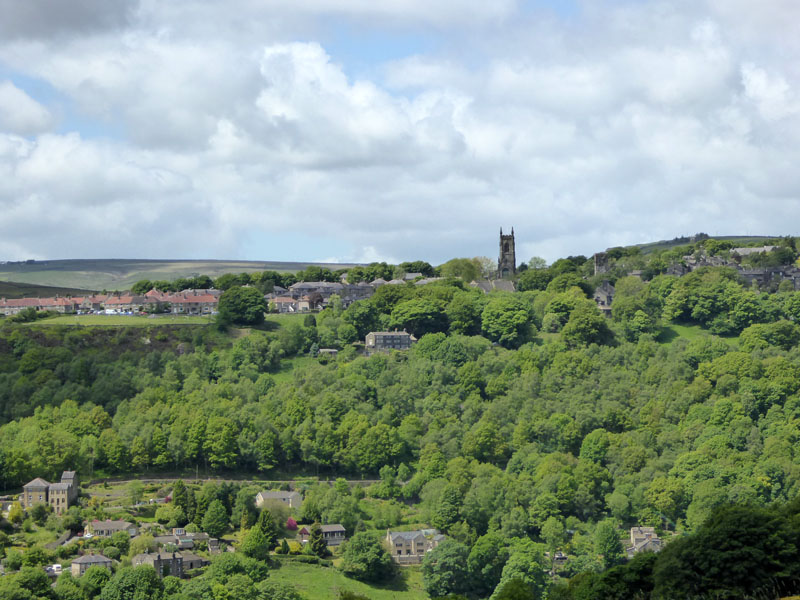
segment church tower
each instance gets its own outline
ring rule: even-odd
[[[503,278],[507,278],[516,274],[515,242],[513,226],[510,235],[504,235],[501,227],[500,231],[500,250],[498,262],[498,277]]]

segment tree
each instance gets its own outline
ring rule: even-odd
[[[312,526],[310,532],[310,537],[308,543],[312,553],[320,557],[326,557],[329,553],[327,544],[323,536],[323,533],[320,524],[315,522]]]
[[[540,544],[536,544],[528,539],[522,538],[514,541],[511,549],[509,558],[503,569],[500,583],[497,589],[501,590],[509,581],[517,579],[525,583],[535,597],[542,597],[546,588],[547,582],[546,572],[548,567],[544,555],[544,547]]]
[[[268,560],[269,554],[272,547],[260,527],[257,526],[250,529],[245,536],[240,548],[245,555],[258,560],[264,561]]]
[[[279,532],[278,527],[271,512],[268,508],[263,507],[257,519],[256,527],[261,531],[270,550],[274,547],[278,537]]]
[[[151,565],[141,565],[140,566],[123,568],[104,586],[99,596],[99,600],[162,600],[164,587],[161,579]]]
[[[140,280],[133,284],[131,288],[131,293],[134,295],[143,295],[153,289],[153,284],[150,280],[144,279],[145,280]]]
[[[138,480],[132,480],[128,485],[128,492],[129,498],[131,505],[135,505],[139,503],[142,499],[143,495],[143,484]]]
[[[219,537],[224,533],[228,526],[228,515],[223,504],[219,499],[215,499],[210,504],[202,520],[202,529],[212,537]]]
[[[452,539],[446,539],[430,552],[426,554],[422,564],[422,572],[425,589],[430,597],[439,597],[471,591],[472,587],[467,566],[467,560],[470,552],[468,547]]]
[[[467,282],[477,280],[481,274],[481,267],[474,259],[460,258],[454,258],[439,267],[442,277],[449,277],[460,278]]]
[[[495,589],[501,578],[503,568],[508,559],[509,553],[507,541],[502,535],[495,531],[482,536],[477,540],[470,551],[467,562],[470,578],[474,586],[474,591],[482,596],[488,596]]]
[[[508,294],[499,294],[491,298],[483,310],[481,316],[482,330],[485,336],[490,340],[508,348],[515,348],[530,340],[536,331],[532,321],[532,311],[530,305],[516,295]]]
[[[787,596],[796,595],[800,589],[797,582],[800,574],[800,553],[796,543],[798,532],[797,505],[797,501],[783,509],[737,506],[717,510],[695,534],[672,541],[659,553],[653,569],[655,586],[654,598],[704,597],[729,599]]]
[[[389,323],[390,327],[397,329],[403,329],[411,333],[418,338],[425,334],[447,330],[447,318],[442,303],[436,300],[424,298],[417,298],[398,303],[392,311]]]
[[[609,342],[612,336],[605,319],[600,313],[592,301],[587,300],[579,303],[570,315],[569,320],[561,332],[561,339],[570,347],[576,347],[593,343],[600,344]]]
[[[395,566],[390,556],[379,539],[375,534],[364,532],[358,532],[349,541],[345,542],[342,554],[342,562],[340,568],[345,575],[352,578],[374,583],[386,581],[395,575]]]
[[[21,524],[25,517],[23,509],[19,502],[14,502],[11,506],[9,513],[8,520],[13,524],[18,526]]]
[[[496,592],[492,595],[491,600],[537,600],[539,598],[529,584],[520,579],[511,579],[498,586]]]
[[[219,317],[224,322],[240,325],[257,325],[264,322],[264,315],[267,310],[266,300],[263,295],[258,289],[249,287],[230,287],[220,296],[218,305]]]
[[[594,534],[594,545],[595,553],[602,556],[603,566],[607,569],[621,563],[623,559],[623,550],[616,524],[613,520],[607,519],[597,524]]]

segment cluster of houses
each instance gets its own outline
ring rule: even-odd
[[[170,312],[174,314],[199,315],[216,313],[221,290],[186,290],[175,293],[165,293],[154,289],[143,295],[134,295],[129,293],[101,294],[79,297],[64,297],[8,299],[0,298],[0,313],[11,316],[30,308],[40,311],[51,311],[63,314],[84,314],[95,313],[118,314],[146,312]]]
[[[766,245],[761,247],[734,248],[730,250],[731,260],[720,256],[711,256],[702,251],[694,255],[683,256],[681,263],[671,265],[666,269],[666,274],[671,275],[682,276],[702,267],[728,267],[736,269],[740,277],[749,285],[755,283],[760,286],[766,285],[774,281],[791,281],[795,290],[800,290],[800,267],[793,265],[787,265],[772,267],[745,267],[740,264],[741,258],[750,255],[770,252],[779,247]],[[595,289],[594,298],[599,310],[606,315],[610,315],[615,288],[606,279]],[[595,275],[606,273],[609,269],[607,255],[603,252],[594,254],[594,269]],[[628,274],[637,277],[642,277],[642,271],[634,270]]]
[[[423,278],[422,273],[407,273],[403,278],[387,281],[381,278],[376,279],[369,283],[363,282],[352,284],[345,282],[298,282],[286,288],[276,286],[271,293],[265,296],[266,300],[271,304],[277,313],[288,313],[307,312],[321,310],[329,304],[331,297],[335,295],[339,297],[344,308],[357,301],[370,298],[374,293],[376,289],[384,285],[403,285],[412,281],[415,285],[423,285],[436,281],[442,278]]]

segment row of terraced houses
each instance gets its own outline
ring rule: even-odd
[[[61,297],[8,299],[0,298],[0,313],[11,316],[30,308],[40,311],[52,311],[64,314],[73,314],[103,311],[117,313],[148,311],[164,311],[165,309],[174,314],[202,315],[216,312],[221,290],[186,290],[176,293],[168,293],[152,290],[143,295],[134,295],[129,293],[101,294],[79,297]]]

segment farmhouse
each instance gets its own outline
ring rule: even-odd
[[[183,556],[179,553],[149,553],[139,554],[133,557],[132,562],[132,566],[149,565],[153,567],[160,578],[167,576],[183,577],[184,573],[184,569]]]
[[[89,567],[99,566],[111,571],[112,563],[111,559],[98,554],[86,554],[72,561],[71,566],[71,575],[76,578],[82,576]]]
[[[323,538],[328,546],[332,547],[337,546],[346,540],[346,529],[340,524],[328,524],[320,526],[322,531]],[[302,543],[305,543],[309,541],[311,533],[311,526],[303,526],[298,532],[298,536]]]
[[[416,339],[412,335],[405,331],[400,332],[394,331],[392,332],[371,332],[366,335],[365,342],[366,352],[368,356],[378,352],[388,352],[392,350],[397,350],[401,351],[410,349],[412,344]]]
[[[391,556],[394,562],[403,565],[420,564],[425,554],[435,548],[446,538],[437,529],[425,529],[416,531],[394,532],[387,530],[386,541],[389,547]]]
[[[19,498],[20,503],[23,508],[29,509],[35,504],[40,503],[49,504],[57,515],[63,514],[66,510],[77,498],[79,485],[76,473],[72,471],[63,471],[60,483],[50,483],[40,478],[36,478],[23,486],[23,492]]]

